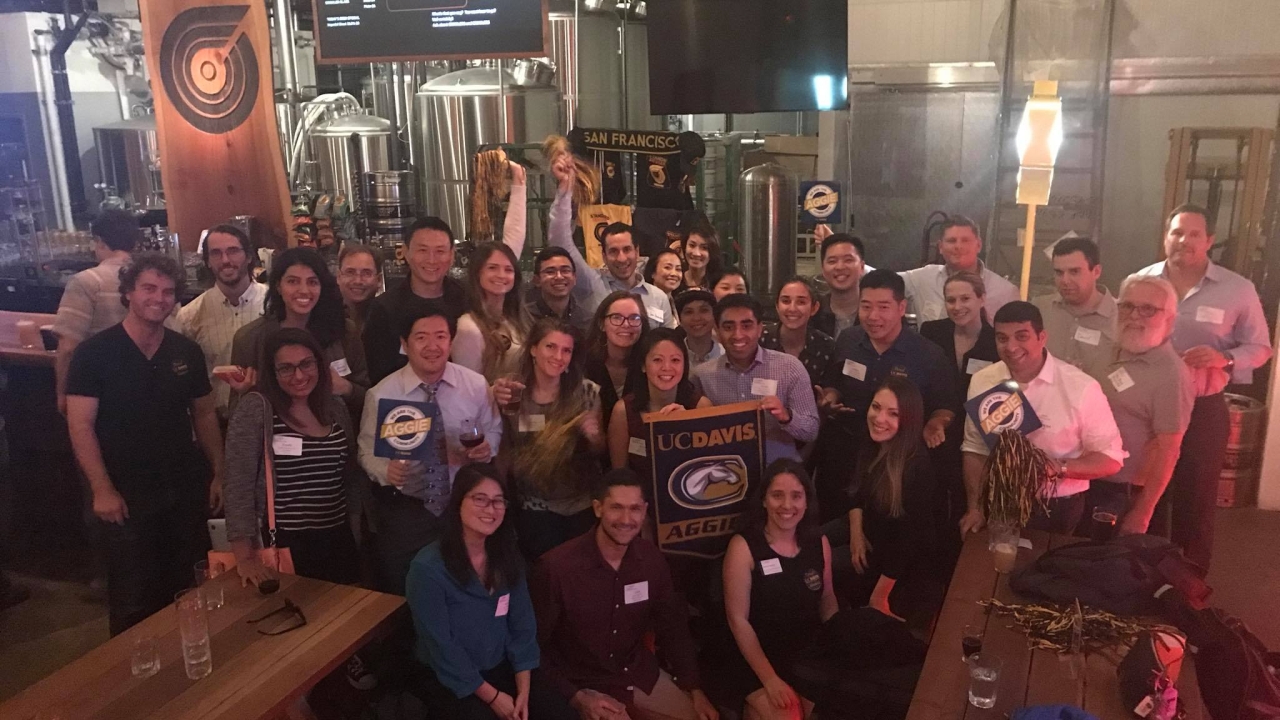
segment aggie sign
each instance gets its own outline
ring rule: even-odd
[[[757,401],[667,414],[645,414],[644,419],[649,426],[648,453],[652,461],[654,506],[659,544],[664,552],[714,558],[723,554],[730,538],[736,532],[738,518],[746,508],[749,489],[762,478],[764,462],[761,413]]]

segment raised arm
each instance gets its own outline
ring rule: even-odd
[[[527,191],[526,172],[522,165],[515,162],[509,161],[512,175],[509,200],[503,230],[503,241],[513,252],[517,258],[521,256],[525,245],[527,230]]]
[[[575,269],[576,281],[575,290],[580,302],[586,302],[592,298],[604,298],[608,293],[608,289],[596,269],[589,266],[572,240],[573,219],[572,212],[572,174],[560,181],[557,194],[549,213],[548,241],[550,245],[564,248],[570,255]]]

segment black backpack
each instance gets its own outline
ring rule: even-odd
[[[1205,570],[1183,557],[1180,549],[1166,540],[1151,535],[1127,535],[1105,542],[1086,541],[1056,548],[1045,553],[1034,563],[1013,574],[1009,586],[1021,596],[1069,606],[1078,599],[1081,604],[1122,615],[1154,614],[1160,611],[1155,595],[1164,585],[1171,585],[1200,608],[1211,591],[1204,583]]]
[[[1195,648],[1195,670],[1203,702],[1213,720],[1280,720],[1280,653],[1269,652],[1263,643],[1239,619],[1216,608],[1193,609],[1178,593],[1171,592],[1162,597],[1166,618],[1186,634],[1188,643]]]

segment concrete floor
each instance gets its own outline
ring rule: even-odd
[[[32,599],[0,614],[0,698],[1,702],[108,639],[104,593],[84,583],[66,579],[49,580],[18,573],[14,578],[32,589]],[[1271,649],[1280,649],[1280,614],[1274,610],[1280,598],[1280,512],[1266,512],[1253,509],[1219,510],[1214,561],[1208,581],[1215,591],[1211,603],[1241,617]]]

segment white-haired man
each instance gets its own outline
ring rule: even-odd
[[[1132,275],[1121,286],[1114,328],[1115,345],[1108,365],[1099,369],[1101,384],[1109,402],[1128,456],[1121,470],[1113,476],[1092,481],[1087,501],[1090,510],[1115,513],[1119,534],[1144,534],[1168,485],[1179,456],[1182,440],[1190,421],[1196,394],[1192,373],[1172,345],[1171,338],[1179,301],[1172,283],[1158,276]]]

